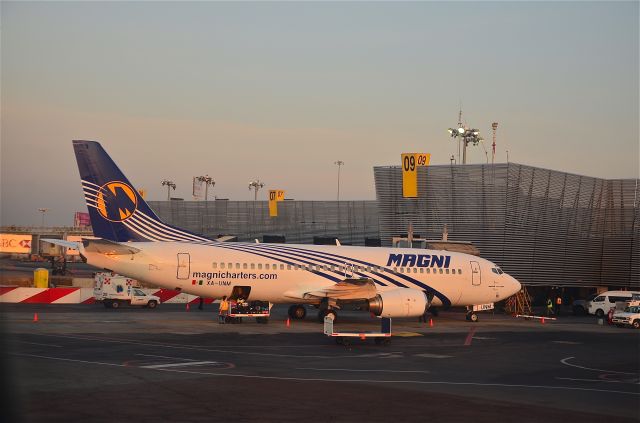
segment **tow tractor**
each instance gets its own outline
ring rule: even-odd
[[[471,307],[467,306],[466,320],[473,322],[477,322],[479,320],[478,315],[475,313],[481,311],[493,310],[494,308],[494,303],[487,303],[489,304],[485,304],[475,305]]]
[[[334,337],[337,344],[345,345],[349,345],[352,338],[358,338],[365,341],[368,338],[373,338],[375,343],[379,345],[389,345],[391,340],[391,318],[385,317],[378,317],[381,321],[381,332],[355,332],[357,331],[334,332],[334,318],[328,315],[324,319],[324,334],[330,337]]]

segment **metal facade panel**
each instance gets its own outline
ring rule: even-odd
[[[406,233],[408,225],[412,224],[415,233],[428,238],[439,238],[446,223],[451,241],[471,241],[480,249],[482,256],[497,263],[527,285],[595,286],[599,285],[640,287],[640,250],[637,195],[637,180],[605,180],[512,163],[491,165],[451,165],[431,166],[418,172],[418,199],[403,199],[401,188],[401,170],[399,166],[374,168],[380,223],[380,232],[383,245],[390,245],[392,237]]]

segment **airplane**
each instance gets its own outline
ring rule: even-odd
[[[84,238],[79,242],[50,239],[46,241],[66,247],[77,249],[89,265],[106,269],[154,285],[206,298],[241,297],[248,301],[258,300],[275,304],[291,304],[288,313],[293,320],[306,318],[306,304],[318,308],[318,319],[322,322],[326,316],[335,319],[339,310],[348,304],[382,317],[420,317],[431,307],[467,306],[467,320],[478,321],[472,306],[492,303],[507,298],[521,290],[521,284],[490,261],[477,256],[441,250],[330,245],[307,245],[231,242],[220,242],[165,223],[157,216],[98,142],[77,140],[73,142],[83,190],[95,238]]]

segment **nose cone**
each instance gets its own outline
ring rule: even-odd
[[[508,280],[506,286],[510,294],[508,295],[513,295],[517,293],[521,290],[522,286],[518,280],[517,280],[513,277],[509,275],[508,276]]]

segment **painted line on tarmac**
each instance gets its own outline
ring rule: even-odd
[[[640,382],[621,381],[604,379],[588,379],[570,378],[556,377],[556,379],[561,380],[577,381],[586,382],[595,382],[612,383],[616,383],[631,384],[640,385]]]
[[[409,384],[432,385],[469,386],[508,388],[539,389],[581,391],[607,393],[633,395],[640,396],[640,392],[633,392],[587,388],[555,386],[512,384],[484,383],[472,382],[425,381],[415,380],[387,380],[365,379],[347,379],[313,378],[287,377],[221,373],[203,372],[163,368],[161,369],[143,369],[150,370],[212,376],[270,380],[306,381],[313,382],[369,383],[388,384]],[[120,364],[52,357],[28,354],[13,354],[11,355],[25,356],[45,359],[102,365],[121,367],[126,367]]]
[[[296,368],[296,370],[303,370],[326,371],[333,371],[356,372],[374,372],[395,373],[431,373],[430,371],[412,370],[397,370],[375,369],[354,369],[332,368],[313,368],[303,367],[301,368]]]
[[[571,341],[555,340],[557,341],[551,341],[554,343],[558,344],[575,345],[580,345],[583,343],[579,342]]]
[[[455,356],[446,355],[442,355],[427,353],[423,353],[421,354],[414,354],[414,356],[427,358],[442,359],[447,358],[451,358]]]
[[[561,362],[561,363],[571,367],[579,368],[581,369],[600,372],[607,373],[627,374],[628,375],[637,375],[638,373],[608,370],[598,369],[581,366],[574,364],[568,363],[568,361],[575,358],[576,357],[567,357],[559,361]]]
[[[464,345],[465,346],[470,346],[472,342],[476,329],[477,328],[471,328],[465,340]]]
[[[562,390],[595,392],[633,395],[640,396],[640,392],[633,392],[587,388],[556,386],[534,385],[488,383],[466,382],[431,381],[409,380],[387,380],[365,379],[343,379],[286,377],[250,375],[221,373],[197,372],[185,370],[167,369],[158,369],[161,371],[196,374],[201,375],[217,376],[236,377],[256,379],[282,380],[320,382],[363,383],[394,384],[409,384],[432,385],[471,386],[509,388],[536,389]]]
[[[51,344],[39,343],[23,341],[16,341],[18,340],[12,342],[18,343],[36,345],[49,347],[53,347],[62,348],[62,346],[58,345]]]
[[[212,365],[222,364],[221,362],[213,361],[186,361],[188,362],[176,363],[171,363],[151,365],[141,366],[138,367],[149,369],[160,369],[177,367],[192,366],[209,365],[214,364]]]
[[[84,337],[65,335],[39,334],[37,336],[56,337],[61,338],[76,339],[90,341],[97,341],[109,343],[114,343],[145,346],[150,347],[158,347],[174,349],[181,349],[197,351],[212,352],[216,352],[226,354],[251,355],[277,357],[304,358],[333,359],[373,357],[374,356],[385,356],[390,353],[363,354],[355,355],[310,355],[264,353],[232,350],[226,350],[188,345],[172,344],[167,344],[152,342],[145,342],[126,340],[109,339],[94,337]]]

